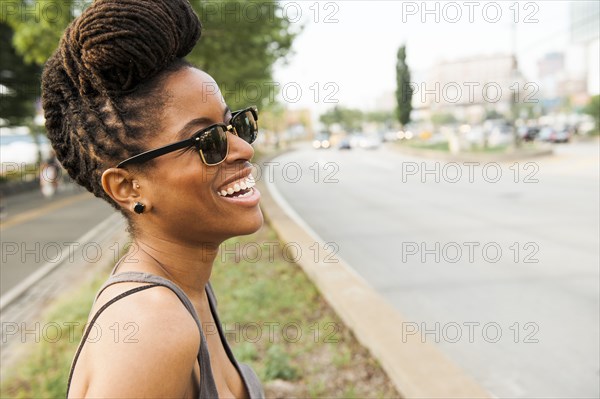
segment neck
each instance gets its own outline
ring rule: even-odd
[[[172,281],[180,287],[191,297],[196,297],[204,294],[204,288],[210,278],[213,264],[219,249],[219,243],[194,244],[169,241],[158,237],[144,235],[135,239],[135,243],[129,252],[128,259],[132,262],[140,261],[132,264],[134,268],[159,275]]]

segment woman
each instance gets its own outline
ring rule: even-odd
[[[41,164],[40,169],[40,176],[39,176],[41,191],[44,197],[48,198],[52,198],[56,192],[58,188],[59,181],[60,175],[60,166],[58,162],[54,153],[52,152],[47,160]]]
[[[90,314],[90,323],[73,361],[68,390],[68,397],[195,397],[264,397],[258,378],[248,366],[236,362],[222,333],[209,280],[219,245],[228,238],[254,232],[261,227],[263,220],[258,204],[260,196],[250,173],[251,145],[257,134],[257,114],[253,107],[234,113],[226,106],[214,80],[206,73],[191,66],[183,60],[200,37],[200,22],[186,0],[97,0],[66,28],[57,52],[47,62],[42,79],[44,109],[48,134],[59,160],[74,180],[121,211],[127,220],[134,244],[117,265],[108,281],[99,292]]]

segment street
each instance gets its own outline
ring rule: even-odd
[[[407,157],[387,147],[376,150],[316,150],[307,147],[275,158],[268,172],[264,169],[260,178],[273,180],[278,191],[322,241],[329,243],[356,272],[398,309],[406,322],[390,333],[402,340],[408,335],[418,334],[422,340],[436,345],[496,397],[595,397],[599,395],[599,227],[599,177],[598,146],[596,142],[555,146],[555,156],[507,163],[450,163]]]
[[[68,262],[74,262],[74,252],[87,243],[77,242],[83,235],[114,213],[111,207],[83,189],[71,186],[51,199],[45,199],[39,190],[8,197],[2,201],[7,217],[3,219],[1,227],[2,263],[0,270],[0,294],[4,295],[43,265],[49,263],[57,263],[64,259]],[[88,244],[85,255],[92,261],[97,255],[97,246]]]

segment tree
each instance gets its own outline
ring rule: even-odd
[[[0,39],[3,44],[0,48],[0,87],[2,92],[0,102],[0,119],[3,120],[1,124],[12,126],[31,124],[32,118],[35,112],[35,102],[40,93],[39,86],[39,82],[40,68],[35,65],[27,65],[11,44],[13,36],[13,30],[8,24],[0,22]]]
[[[28,64],[43,65],[58,46],[59,41],[65,28],[72,19],[74,14],[80,13],[85,5],[83,1],[72,1],[38,0],[32,1],[22,0],[18,2],[7,3],[3,10],[6,20],[14,30],[13,44],[17,51]]]
[[[393,112],[383,111],[371,111],[366,113],[365,114],[365,120],[370,122],[374,122],[387,125],[385,126],[390,126],[394,118]]]
[[[583,111],[587,114],[591,115],[594,119],[595,123],[595,129],[597,133],[600,129],[600,95],[596,95],[591,98],[589,102],[586,106]]]
[[[396,73],[397,85],[396,93],[397,105],[397,116],[402,128],[410,122],[410,116],[412,109],[412,103],[413,89],[411,83],[411,76],[410,71],[406,62],[406,46],[402,45],[399,49],[397,55]]]
[[[339,106],[335,106],[335,107],[322,114],[320,117],[320,122],[324,124],[329,129],[331,125],[338,124],[347,132],[352,132],[360,130],[364,117],[363,112],[357,109],[352,109]]]
[[[290,50],[293,40],[301,30],[301,26],[294,27],[278,2],[268,1],[222,0],[220,1],[191,1],[192,5],[198,14],[203,26],[203,31],[199,42],[187,59],[213,76],[226,100],[232,109],[238,109],[250,105],[266,106],[273,102],[278,85],[272,80],[272,66],[278,61],[284,61]],[[27,62],[42,65],[56,49],[63,31],[70,21],[92,2],[67,0],[57,2],[53,0],[21,0],[5,10],[6,19],[15,31],[13,42],[18,52]],[[39,78],[36,83],[39,87]]]
[[[194,8],[200,17],[203,25],[203,32],[199,43],[188,57],[190,61],[213,76],[226,100],[234,110],[251,104],[264,105],[273,102],[279,85],[273,81],[272,72],[273,65],[279,60],[284,62],[290,50],[293,40],[302,28],[292,29],[292,24],[286,16],[279,2],[261,0],[257,1],[223,0],[217,2],[192,2]]]
[[[435,125],[435,126],[439,126],[449,124],[456,123],[457,119],[450,113],[445,113],[441,112],[443,113],[435,113],[431,115],[431,123]]]

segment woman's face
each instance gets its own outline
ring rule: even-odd
[[[153,163],[139,180],[142,201],[149,201],[151,206],[138,220],[142,231],[153,230],[153,234],[163,235],[165,239],[195,244],[202,243],[219,243],[230,237],[253,233],[261,227],[263,218],[259,205],[260,192],[254,187],[248,196],[240,197],[223,196],[218,193],[239,189],[236,185],[247,186],[251,168],[250,160],[255,152],[250,144],[229,132],[227,136],[229,152],[225,160],[216,166],[208,166],[203,163],[198,152],[193,148],[173,152],[154,159]],[[147,142],[147,148],[155,148],[191,137],[196,131],[216,123],[227,123],[231,117],[231,112],[225,103],[216,83],[207,73],[194,68],[185,68],[167,77],[164,88],[169,98],[165,106],[161,123],[161,132]]]

